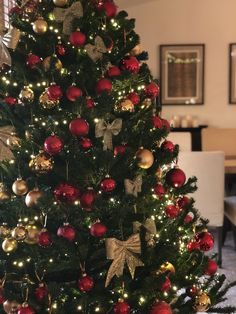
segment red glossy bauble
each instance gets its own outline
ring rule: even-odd
[[[199,245],[200,250],[204,251],[208,251],[212,249],[214,246],[214,238],[211,233],[203,231],[195,235],[195,238]]]
[[[180,209],[177,207],[173,205],[167,205],[165,209],[165,211],[166,215],[170,218],[175,218],[179,215]]]
[[[114,179],[110,178],[106,178],[102,180],[100,184],[101,190],[104,192],[108,193],[113,191],[116,187],[116,181]]]
[[[74,186],[70,184],[66,183],[60,183],[60,184],[56,186],[53,193],[54,193],[54,198],[55,196],[56,200],[64,202],[72,203],[79,199],[80,195],[80,190]]]
[[[115,4],[111,1],[105,1],[101,7],[101,9],[105,11],[105,15],[109,18],[112,18],[116,16],[117,12],[117,8]]]
[[[118,154],[123,155],[125,152],[127,148],[127,146],[125,145],[118,145],[114,147],[114,156],[117,156]]]
[[[88,122],[84,119],[80,118],[75,118],[77,119],[72,120],[69,125],[69,129],[72,134],[76,136],[82,137],[88,135],[89,131],[89,126]]]
[[[66,90],[66,95],[69,100],[73,102],[75,102],[78,98],[82,96],[82,91],[81,89],[77,87],[72,85],[73,86],[68,87],[67,92]]]
[[[174,152],[175,146],[172,141],[166,140],[161,144],[161,149],[165,151],[168,151],[172,153]]]
[[[37,300],[37,301],[42,302],[48,295],[48,291],[47,287],[43,284],[40,284],[38,288],[36,288],[35,292],[35,296]]]
[[[90,229],[90,234],[95,237],[103,237],[107,231],[107,229],[105,225],[99,222],[98,222],[94,224],[93,224]]]
[[[196,241],[191,241],[187,244],[187,248],[189,252],[191,252],[195,250],[199,250],[199,243]]]
[[[152,98],[156,98],[159,94],[160,89],[158,85],[156,83],[152,82],[146,86],[145,89],[145,96],[154,99]]]
[[[127,302],[123,301],[118,301],[115,305],[113,310],[114,312],[114,314],[129,314],[130,312],[130,306]]]
[[[140,68],[140,66],[139,62],[136,57],[132,56],[127,58],[123,60],[122,61],[122,69],[126,70],[132,73],[138,73]]]
[[[22,304],[22,306],[18,309],[17,314],[33,314],[36,312],[27,304]]]
[[[93,189],[88,189],[88,190],[84,192],[80,198],[80,201],[81,207],[87,211],[91,211],[92,205],[94,201],[95,197],[95,193]]]
[[[184,196],[180,198],[177,200],[177,203],[178,207],[182,209],[186,207],[190,202],[190,199],[186,196]]]
[[[61,139],[58,136],[54,135],[53,135],[46,138],[44,144],[44,151],[48,153],[50,155],[55,155],[61,152],[62,148],[63,148],[63,144]]]
[[[164,195],[166,192],[166,191],[163,185],[159,183],[155,185],[154,189],[154,193],[161,199]]]
[[[11,106],[17,104],[18,101],[17,100],[15,97],[7,96],[4,98],[4,102],[9,105]]]
[[[88,292],[92,290],[94,286],[94,282],[93,278],[87,275],[84,275],[83,277],[78,280],[78,288],[83,292]]]
[[[162,128],[166,129],[169,133],[170,130],[170,123],[165,119],[161,119],[162,124]]]
[[[85,149],[85,151],[90,149],[93,145],[91,139],[83,137],[83,139],[82,137],[79,141],[79,145],[84,151]]]
[[[76,232],[74,228],[75,227],[73,227],[67,223],[64,223],[64,225],[59,227],[57,231],[57,236],[62,237],[66,239],[71,242],[74,241],[74,240],[76,236]]]
[[[26,63],[28,67],[33,68],[37,66],[41,61],[40,57],[34,54],[29,54],[27,58]]]
[[[139,104],[140,103],[140,99],[139,95],[135,92],[131,92],[127,97],[127,99],[131,100],[131,102],[135,105]]]
[[[121,75],[121,71],[119,67],[115,66],[110,66],[108,70],[107,71],[107,76],[111,77],[115,77]]]
[[[199,289],[194,285],[192,286],[187,288],[186,290],[186,294],[190,297],[192,298],[193,297],[197,295],[199,291]]]
[[[93,99],[91,97],[87,97],[86,100],[86,104],[87,108],[91,109],[94,108],[95,104]]]
[[[178,188],[183,186],[186,180],[186,176],[182,169],[176,168],[172,168],[174,169],[169,170],[166,175],[166,180],[167,184],[171,186],[171,187]]]
[[[187,214],[184,219],[184,224],[188,224],[193,220],[194,216],[194,214],[190,212],[190,213]]]
[[[152,123],[154,128],[159,129],[161,129],[163,125],[162,123],[162,119],[158,116],[153,116],[152,119]]]
[[[80,47],[84,45],[86,41],[86,35],[79,31],[74,31],[76,32],[72,32],[69,37],[69,40],[72,45],[76,47]]]
[[[170,290],[171,286],[171,282],[169,278],[170,277],[166,277],[166,278],[160,289],[162,292],[166,292]]]
[[[112,89],[112,83],[109,79],[103,78],[97,81],[95,89],[97,94],[102,94],[100,93],[105,92],[109,93]]]
[[[62,98],[63,94],[60,86],[54,84],[50,86],[49,86],[47,90],[47,94],[49,99],[55,101],[56,101]]]
[[[52,240],[50,234],[47,230],[42,230],[39,235],[38,238],[38,244],[43,247],[45,248],[51,246],[52,244]]]
[[[56,47],[56,51],[57,55],[62,56],[64,56],[66,54],[66,50],[64,46],[62,44],[58,44]]]
[[[159,302],[154,303],[149,313],[150,314],[171,314],[173,313],[170,305],[163,301],[159,301]]]
[[[210,259],[209,259],[207,263],[206,269],[205,270],[205,274],[211,276],[212,276],[217,272],[218,266],[216,262],[214,260]]]

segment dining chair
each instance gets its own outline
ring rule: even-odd
[[[213,227],[217,229],[218,251],[218,263],[221,267],[222,261],[222,238],[224,215],[224,152],[220,151],[216,151],[212,152],[180,152],[178,163],[181,169],[183,169],[187,177],[196,176],[197,178],[197,186],[198,188],[196,192],[190,196],[195,199],[195,206],[199,211],[201,216],[209,220],[209,227]]]
[[[173,142],[174,144],[178,144],[179,146],[179,150],[182,151],[191,151],[192,144],[191,133],[189,132],[176,132],[172,131],[174,132],[170,132],[167,139]]]

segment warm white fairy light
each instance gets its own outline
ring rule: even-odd
[[[145,303],[146,300],[145,299],[142,295],[139,299],[139,303],[141,304]]]
[[[98,308],[97,306],[95,309],[95,312],[99,312],[100,310],[99,306]]]
[[[50,263],[53,263],[53,259],[51,257],[49,260]]]
[[[52,308],[55,309],[57,309],[57,303],[56,302],[52,304]]]
[[[82,306],[80,305],[78,305],[77,310],[81,311],[82,310]]]

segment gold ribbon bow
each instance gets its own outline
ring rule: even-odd
[[[69,35],[72,31],[73,21],[75,18],[79,18],[83,16],[83,9],[82,5],[80,1],[76,1],[78,2],[74,2],[69,8],[62,9],[64,8],[55,8],[53,11],[53,15],[55,16],[55,20],[60,23],[63,23],[63,32],[65,35]]]
[[[144,223],[141,223],[137,221],[133,222],[133,229],[134,233],[136,233],[140,231],[141,226],[143,226],[147,231],[145,237],[145,241],[148,241],[152,239],[155,234],[156,236],[157,231],[155,221],[153,219],[149,218],[147,218]]]
[[[11,66],[11,56],[8,50],[8,48],[11,49],[15,49],[18,43],[20,36],[20,31],[17,29],[13,27],[10,27],[9,31],[3,36],[0,36],[0,66],[2,66],[4,64]]]
[[[122,126],[122,119],[118,118],[119,119],[115,119],[112,123],[107,123],[104,119],[100,119],[96,125],[95,128],[95,134],[96,138],[103,137],[104,147],[103,145],[103,150],[113,150],[112,135],[118,135],[121,130]]]
[[[89,44],[85,45],[85,46],[87,53],[91,59],[95,62],[102,58],[103,54],[107,52],[107,49],[102,38],[100,36],[96,36],[95,41],[95,45]]]
[[[11,150],[7,144],[7,140],[12,137],[12,133],[14,132],[14,128],[11,126],[3,126],[5,127],[0,127],[0,161],[4,160],[8,160],[13,158],[13,154],[12,154]]]
[[[141,254],[141,243],[139,234],[135,234],[131,236],[125,241],[121,241],[115,238],[107,238],[105,241],[107,258],[113,260],[113,261],[108,271],[106,280],[105,287],[107,287],[112,279],[115,275],[118,277],[122,275],[124,270],[125,263],[127,263],[132,278],[134,278],[135,269],[140,266],[144,266],[143,262],[137,257],[133,254]]]
[[[125,193],[129,195],[135,195],[133,196],[137,197],[139,192],[141,192],[142,184],[142,176],[140,175],[136,177],[135,180],[125,179],[124,182],[125,189]]]

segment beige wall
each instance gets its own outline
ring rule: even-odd
[[[173,114],[183,115],[187,114],[197,116],[202,124],[206,123],[210,125],[222,127],[236,127],[236,105],[228,105],[228,47],[229,43],[236,42],[236,0],[142,0],[117,0],[120,9],[126,9],[130,16],[136,18],[136,30],[140,35],[143,49],[149,51],[149,65],[154,75],[159,76],[159,44],[196,43],[203,43],[206,45],[205,64],[205,104],[201,106],[168,106],[163,108],[163,116],[170,118]]]

